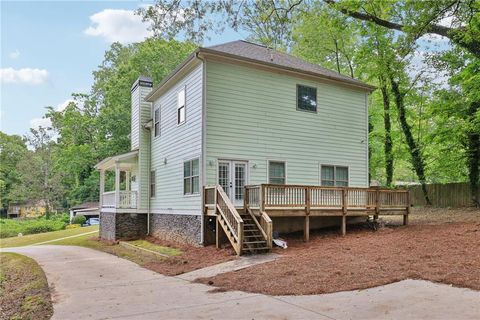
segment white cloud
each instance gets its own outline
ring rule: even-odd
[[[55,109],[56,111],[60,112],[66,109],[66,108],[71,102],[75,102],[74,101],[73,99],[68,99],[63,102],[57,105]]]
[[[47,81],[49,75],[47,70],[43,69],[21,68],[23,69],[6,68],[2,68],[0,71],[0,78],[1,82],[6,83],[21,84],[25,84],[36,85],[41,84]]]
[[[20,54],[19,50],[18,49],[10,53],[9,54],[9,58],[14,60],[18,58],[19,58]]]
[[[148,30],[149,23],[143,22],[140,16],[134,14],[134,10],[112,9],[105,9],[90,16],[91,26],[84,30],[85,34],[90,36],[103,37],[106,41],[111,42],[117,41],[124,44],[126,43],[139,42],[152,35],[152,32]]]
[[[51,127],[52,124],[50,119],[48,118],[35,118],[30,120],[30,127],[34,129],[38,129],[39,127],[48,128],[46,127]]]

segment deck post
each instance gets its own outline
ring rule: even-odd
[[[261,184],[260,187],[260,211],[263,212],[265,211],[265,192],[266,186],[263,184]]]
[[[380,192],[378,188],[378,186],[375,192],[375,211],[374,220],[378,220],[380,210],[379,205],[380,201],[379,203]]]
[[[344,187],[342,190],[342,213],[341,232],[341,233],[343,237],[346,233],[346,217],[348,204],[347,197],[347,191]]]
[[[218,219],[218,215],[215,220],[216,221],[215,234],[216,232],[215,238],[216,236],[216,248],[219,249],[220,247],[220,227]]]
[[[306,187],[305,188],[305,205],[306,215],[309,215],[310,213],[311,204],[310,199],[310,191],[309,193],[310,188],[308,186]]]
[[[309,241],[309,233],[310,229],[309,216],[307,215],[305,216],[304,225],[304,241]]]
[[[403,217],[403,225],[408,225],[408,221],[410,212],[410,193],[411,192],[407,191],[407,202],[406,213]]]

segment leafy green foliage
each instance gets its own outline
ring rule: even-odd
[[[86,220],[87,220],[85,216],[80,214],[79,214],[75,216],[74,216],[71,222],[73,224],[77,224],[81,225],[85,224]]]
[[[23,235],[40,233],[61,230],[65,228],[66,222],[62,219],[45,219],[43,216],[42,218],[32,219],[19,220],[5,219],[0,219],[0,238],[14,237],[21,233]]]

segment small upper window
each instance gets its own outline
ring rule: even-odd
[[[321,186],[348,186],[348,167],[338,166],[322,165],[321,170]]]
[[[286,177],[285,162],[274,161],[270,161],[269,164],[269,183],[274,184],[285,184],[286,182]]]
[[[300,110],[308,111],[313,112],[317,112],[317,88],[300,85],[297,85],[297,109]]]
[[[180,91],[178,92],[177,105],[177,124],[181,124],[185,122],[186,118],[186,92],[185,87]]]
[[[159,107],[155,109],[154,114],[154,136],[156,137],[160,135],[160,109]]]

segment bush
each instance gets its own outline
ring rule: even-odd
[[[4,219],[0,219],[0,238],[12,237],[17,236],[20,232],[24,235],[61,230],[67,225],[61,219],[55,220],[48,220],[42,217],[43,218],[29,219],[20,220]]]
[[[73,229],[81,227],[81,225],[79,224],[72,224],[68,225],[64,228],[67,229]]]
[[[83,215],[77,215],[72,219],[71,224],[78,224],[82,225],[85,224],[86,220],[86,217]]]

